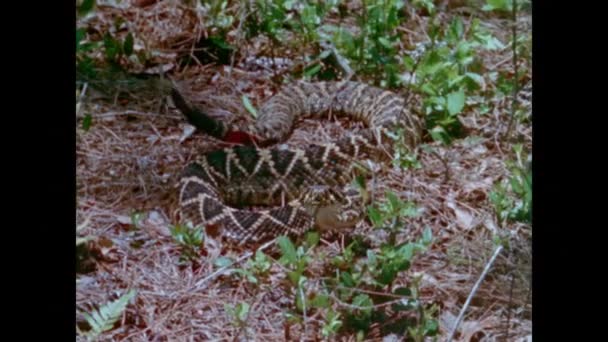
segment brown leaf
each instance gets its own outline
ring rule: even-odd
[[[473,220],[474,218],[470,211],[456,205],[454,202],[450,201],[446,205],[454,211],[456,218],[456,222],[460,228],[467,230],[472,228],[473,224]]]

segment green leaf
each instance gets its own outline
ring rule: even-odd
[[[373,303],[370,297],[366,294],[360,294],[353,298],[353,302],[352,303],[353,305],[361,307],[361,311],[369,313],[372,309]]]
[[[398,271],[397,269],[397,265],[394,261],[390,263],[382,265],[381,271],[376,280],[380,283],[384,285],[388,285],[392,283],[394,280],[396,276]]]
[[[486,0],[486,5],[482,6],[482,10],[487,11],[497,10],[501,10],[505,11],[510,10],[510,9],[512,5],[511,1],[507,0]]]
[[[84,131],[88,131],[90,129],[92,122],[92,118],[91,114],[86,114],[83,120],[82,124],[82,128]]]
[[[413,217],[411,218],[417,217],[419,213],[419,209],[412,203],[410,202],[406,202],[408,203],[403,203],[403,205],[400,211],[399,210],[399,215],[403,217]]]
[[[359,190],[365,190],[366,188],[366,182],[365,177],[364,177],[361,175],[357,175],[354,180],[354,183]]]
[[[332,51],[330,50],[324,50],[324,51],[320,53],[318,57],[320,60],[324,60],[325,59],[332,54]]]
[[[392,293],[396,295],[408,297],[412,295],[412,293],[411,289],[404,287],[397,287]]]
[[[402,202],[393,192],[389,191],[387,191],[386,196],[389,202],[391,208],[392,214],[396,214],[401,207],[403,203]]]
[[[427,336],[434,336],[438,333],[439,329],[438,330],[439,326],[437,320],[432,319],[428,319],[425,323],[424,330],[424,335]]]
[[[432,0],[415,0],[411,2],[415,7],[422,8],[426,9],[430,14],[433,14],[435,9],[435,6]]]
[[[423,232],[422,241],[423,244],[428,245],[432,242],[432,232],[431,228],[427,226]]]
[[[314,65],[307,68],[306,69],[303,74],[305,77],[309,78],[313,76],[318,73],[321,69],[321,64],[318,64],[318,63]]]
[[[461,19],[457,16],[451,23],[449,29],[450,38],[455,42],[456,42],[460,39],[461,39],[464,33],[464,26]]]
[[[316,8],[314,6],[310,5],[306,5],[302,10],[301,12],[302,20],[306,26],[310,28],[314,28],[315,26],[320,24],[321,20],[317,14],[316,12]]]
[[[290,240],[290,239],[284,236],[280,236],[277,241],[282,253],[282,259],[288,263],[295,264],[297,261],[297,257],[296,250],[293,244]]]
[[[353,287],[355,286],[355,282],[352,276],[349,272],[342,272],[340,275],[340,282],[343,286],[348,287]]]
[[[403,57],[403,63],[405,67],[405,69],[409,71],[413,70],[415,63],[414,59],[411,56],[407,55]]]
[[[96,1],[94,0],[83,0],[81,4],[78,8],[78,14],[82,16],[83,16],[87,14],[95,7],[96,3]]]
[[[221,256],[223,257],[219,257],[214,261],[214,265],[220,268],[223,267],[227,267],[233,264],[233,260],[231,258],[225,257]]]
[[[460,41],[456,48],[455,57],[458,62],[461,66],[466,66],[474,61],[473,50],[473,44],[466,41]]]
[[[399,250],[400,255],[404,260],[408,260],[409,261],[413,257],[414,249],[414,244],[410,243],[403,245]]]
[[[236,309],[236,315],[238,320],[242,322],[244,322],[246,319],[248,315],[250,307],[248,303],[244,302],[242,303],[237,304]]]
[[[368,267],[373,268],[377,265],[377,259],[376,255],[373,250],[367,250],[367,261]]]
[[[320,236],[318,232],[313,231],[306,234],[306,242],[308,247],[311,248],[317,245],[317,244],[320,240]]]
[[[464,91],[460,90],[461,91],[453,92],[447,95],[447,108],[450,115],[456,115],[460,113],[464,107],[465,101],[465,96]]]
[[[484,31],[474,32],[474,37],[477,43],[484,47],[484,49],[491,50],[500,50],[505,48],[505,46],[498,38],[494,37],[491,33]]]
[[[257,112],[253,105],[252,105],[250,101],[246,95],[243,95],[242,97],[242,101],[244,106],[254,118],[257,118]]]
[[[85,38],[86,34],[86,30],[85,28],[81,28],[77,30],[76,31],[76,44],[77,50],[79,49],[81,41]]]
[[[239,274],[245,276],[248,281],[253,284],[257,284],[258,282],[257,278],[249,271],[244,269],[237,268],[232,271],[236,274]]]
[[[129,33],[125,39],[124,43],[123,44],[123,50],[126,56],[130,56],[133,52],[134,39],[132,34],[129,31]]]
[[[313,300],[311,302],[311,306],[315,308],[328,308],[330,304],[329,301],[329,296],[325,294],[320,294],[315,296]]]
[[[370,205],[369,207],[368,205],[368,215],[372,223],[375,227],[380,227],[383,222],[382,216],[381,215],[379,211],[375,207]]]
[[[104,332],[112,329],[114,324],[120,319],[129,302],[136,294],[136,290],[131,290],[119,298],[102,306],[97,310],[95,310],[89,314],[87,312],[82,314],[91,327],[91,330],[88,336],[95,337]]]
[[[341,326],[342,326],[342,322],[343,321],[339,320],[340,314],[341,313],[335,313],[334,311],[330,310],[329,310],[326,316],[326,322],[323,327],[322,332],[323,336],[327,337],[336,333]]]
[[[477,84],[480,88],[484,88],[485,86],[485,82],[483,76],[480,75],[475,73],[470,72],[466,72],[465,75],[466,77]]]
[[[419,68],[422,73],[431,75],[435,73],[442,65],[442,61],[444,60],[437,50],[432,50],[422,61]]]
[[[383,37],[379,37],[378,40],[379,43],[384,47],[388,49],[390,49],[392,46],[391,42],[387,39]]]
[[[117,56],[121,53],[121,45],[117,42],[115,38],[113,37],[108,33],[107,32],[104,36],[104,45],[105,49],[106,57],[108,61],[115,61]]]
[[[448,145],[451,140],[449,136],[443,127],[439,126],[435,126],[434,128],[429,131],[430,134],[432,138],[436,141],[438,141]]]
[[[230,51],[235,49],[234,47],[227,42],[226,41],[223,37],[219,36],[213,36],[209,37],[209,39],[212,44],[220,49]]]

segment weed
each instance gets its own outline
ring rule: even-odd
[[[512,146],[516,156],[516,161],[508,161],[507,166],[511,173],[509,179],[501,181],[494,185],[494,189],[490,194],[490,200],[494,206],[499,222],[512,221],[526,222],[530,224],[532,216],[532,176],[530,164],[524,161],[523,146],[519,144]]]
[[[175,242],[178,246],[180,250],[180,263],[196,262],[200,256],[199,252],[204,240],[204,232],[202,228],[198,227],[193,227],[186,225],[179,224],[170,227],[171,234]]]

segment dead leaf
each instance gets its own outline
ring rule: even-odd
[[[196,129],[194,126],[187,124],[183,127],[182,135],[179,140],[180,143],[182,143],[192,135],[196,130]]]
[[[119,215],[115,217],[117,218],[116,219],[120,224],[125,225],[131,225],[132,223],[131,217],[123,215]]]
[[[151,211],[146,219],[142,223],[142,227],[147,230],[153,234],[159,234],[162,236],[168,237],[172,235],[169,229],[169,224],[165,218],[157,211]]]
[[[446,205],[454,211],[456,218],[456,222],[459,227],[466,230],[471,229],[473,225],[473,221],[474,217],[469,211],[458,206],[454,202],[450,201]]]
[[[484,221],[484,226],[489,230],[494,233],[496,233],[498,229],[498,228],[495,223],[494,219],[490,218],[488,218],[488,219]]]

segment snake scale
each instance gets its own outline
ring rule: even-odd
[[[358,162],[364,158],[377,158],[391,149],[393,141],[388,135],[402,128],[405,145],[412,148],[421,140],[423,120],[407,108],[406,100],[395,93],[361,83],[348,81],[307,83],[300,81],[286,86],[260,106],[255,126],[248,129],[258,143],[224,148],[203,154],[185,168],[179,180],[179,201],[183,216],[197,226],[218,226],[223,235],[241,244],[260,241],[285,234],[300,235],[314,226],[347,226],[353,224],[344,212],[352,204],[340,197],[341,188],[348,184]],[[362,121],[367,127],[363,131],[342,137],[331,143],[315,143],[299,147],[267,146],[287,139],[298,119],[319,117],[329,112]],[[231,131],[230,127],[207,116],[186,103],[175,87],[172,93],[174,104],[194,125],[216,138],[225,138]],[[266,206],[263,210],[248,210],[245,206]],[[317,192],[322,195],[313,195],[318,188],[330,190]]]

